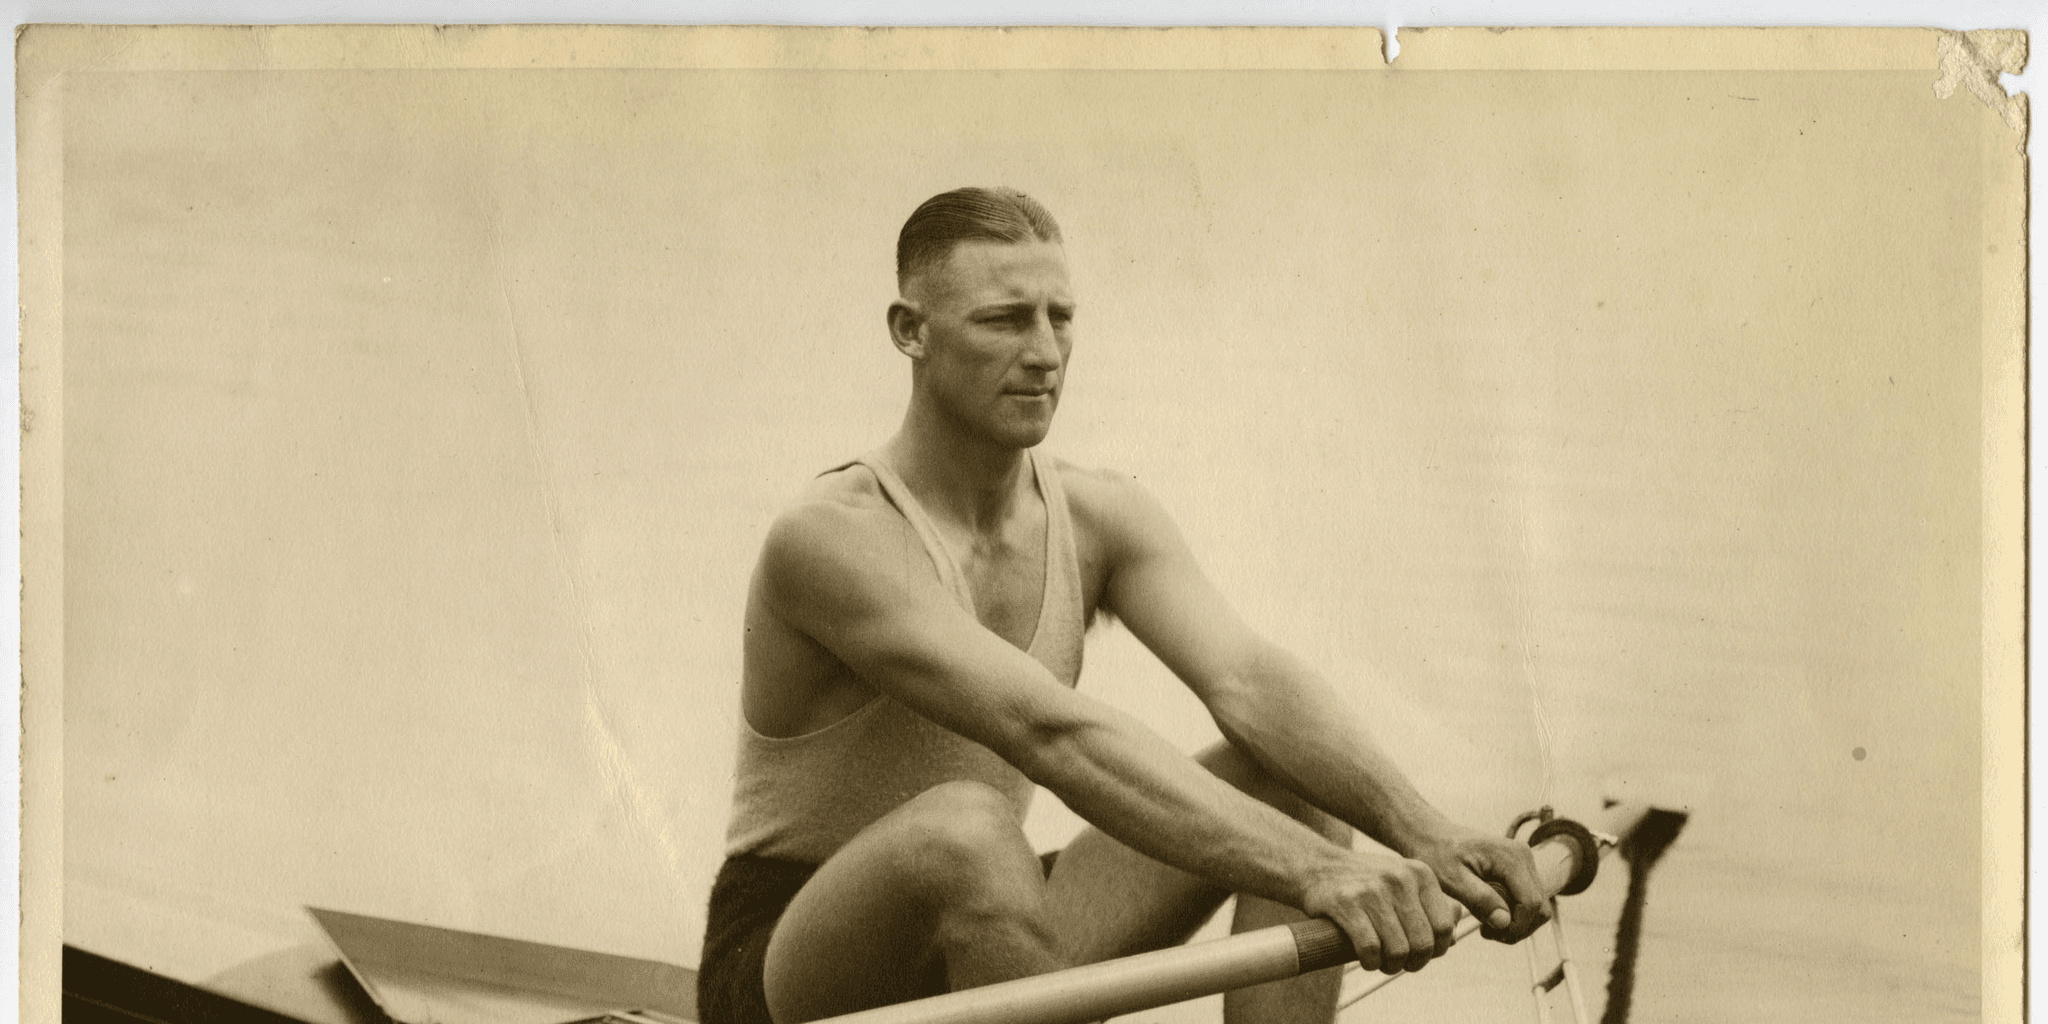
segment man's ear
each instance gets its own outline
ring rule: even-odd
[[[916,305],[905,299],[898,299],[889,306],[887,316],[892,342],[898,350],[913,360],[921,360],[925,354],[925,342],[924,335],[925,317]]]

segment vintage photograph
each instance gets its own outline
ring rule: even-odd
[[[797,1022],[878,1009],[871,1022],[1237,1021],[1979,1021],[2018,1012],[2022,877],[2026,107],[1997,84],[2025,60],[2016,33],[1820,29],[1405,31],[1392,68],[1376,29],[1013,30],[382,26],[274,28],[34,26],[19,39],[23,341],[24,1003],[84,1021],[204,1011],[303,1022]]]

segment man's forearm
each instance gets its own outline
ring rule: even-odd
[[[1048,733],[1020,763],[1026,774],[1058,795],[1072,810],[1115,839],[1148,856],[1240,892],[1247,892],[1297,907],[1302,904],[1305,889],[1346,855],[1308,827],[1217,778],[1140,724],[1111,709],[1098,707],[1078,723]]]
[[[1209,708],[1227,738],[1243,753],[1306,800],[1404,856],[1414,856],[1449,833],[1451,822],[1425,800],[1358,721],[1355,714],[1314,671],[1286,652],[1270,647],[1247,677],[1213,695]]]

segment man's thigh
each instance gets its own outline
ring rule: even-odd
[[[984,808],[989,798],[969,795],[963,804],[960,788],[944,787],[914,799],[872,825],[832,856],[800,890],[777,924],[767,949],[763,980],[768,1006],[777,1021],[811,1020],[936,994],[947,989],[947,963],[939,940],[951,887],[960,883],[947,874],[986,869],[970,861],[989,858],[977,845],[984,837],[998,851],[1014,847],[1021,861],[1012,871],[1029,873],[1029,885],[1038,886],[1038,865],[1013,818]],[[981,829],[1007,829],[1006,835],[960,837],[962,819],[982,819]]]
[[[775,927],[764,961],[763,984],[769,1009],[777,1021],[808,1020],[931,995],[945,990],[944,964],[935,944],[932,916],[915,900],[905,900],[890,868],[849,845],[806,884]]]
[[[1069,963],[1079,965],[1182,944],[1213,915],[1231,893],[1222,887],[1144,856],[1091,826],[1059,853],[1047,889],[1047,923],[1054,933],[1060,953]],[[1306,807],[1224,741],[1197,754],[1197,761],[1230,784],[1289,813],[1327,817]],[[1335,825],[1325,820],[1318,828]]]

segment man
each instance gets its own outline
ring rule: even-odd
[[[891,340],[912,363],[912,397],[900,432],[874,453],[820,476],[769,530],[746,612],[742,732],[727,860],[712,895],[700,998],[706,1024],[791,1024],[1181,943],[1233,892],[1239,931],[1315,914],[1335,920],[1370,970],[1418,970],[1448,946],[1460,902],[1510,942],[1540,923],[1543,905],[1526,847],[1455,825],[1424,802],[1312,670],[1250,631],[1205,577],[1164,510],[1127,477],[1077,468],[1039,453],[1064,387],[1075,314],[1058,226],[1038,203],[1011,189],[961,189],[929,199],[906,222],[898,242],[899,298],[887,310]],[[1177,752],[1133,719],[1074,691],[1086,623],[1113,614],[1186,683],[1212,713],[1226,740],[1193,759]],[[1338,978],[1329,972],[1228,997],[1231,1020],[1330,1020]],[[1052,859],[1035,856],[1020,827],[1034,783],[1052,790],[1093,826]],[[1353,851],[1354,826],[1397,853]]]

